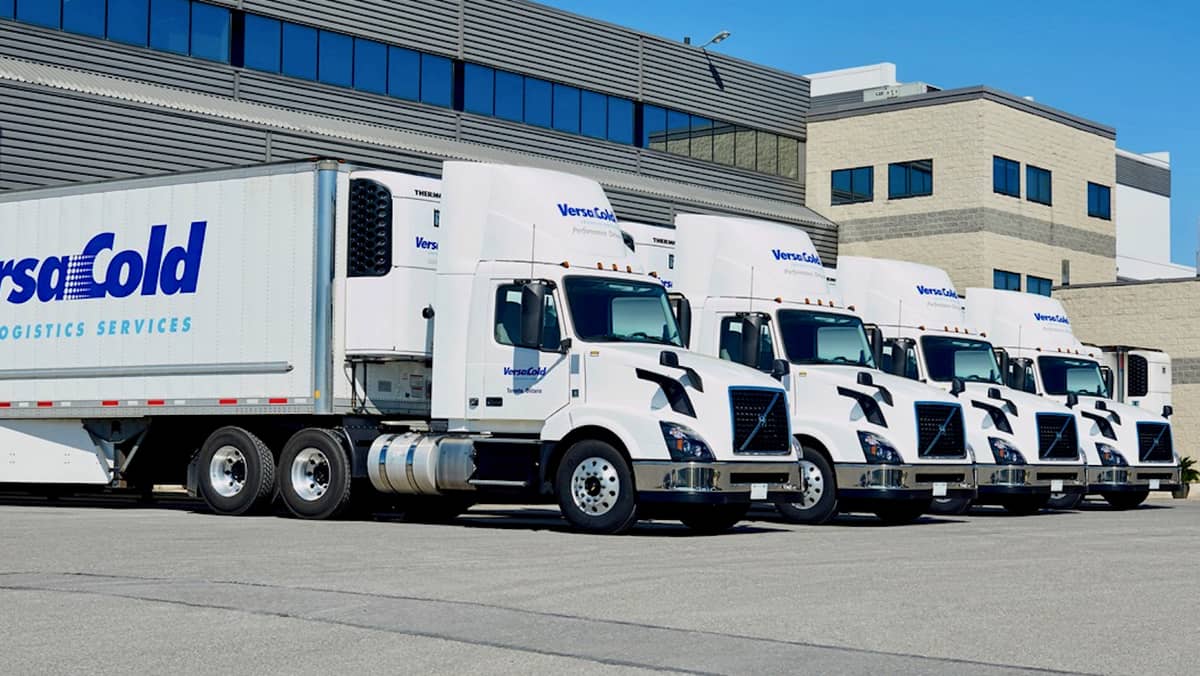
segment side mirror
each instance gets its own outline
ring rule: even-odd
[[[670,294],[668,296],[677,325],[682,343],[686,347],[690,345],[690,333],[692,321],[692,314],[690,303],[687,298],[680,294]]]
[[[565,338],[560,341],[559,347],[559,351],[564,354],[568,354],[573,346],[573,340],[570,338]]]
[[[966,390],[965,383],[961,378],[956,377],[952,379],[951,384],[950,394],[957,397]]]
[[[1068,392],[1066,396],[1066,406],[1069,408],[1073,408],[1078,405],[1079,401],[1078,393],[1074,392]]]
[[[756,314],[749,314],[743,317],[741,340],[742,363],[753,368],[759,368],[761,334],[764,323],[763,316]]]
[[[549,285],[542,281],[531,281],[524,284],[522,288],[521,305],[521,329],[520,346],[526,348],[541,349],[544,333],[544,316],[545,300],[550,291]]]
[[[790,369],[789,362],[783,359],[775,359],[772,363],[771,376],[778,380],[782,380],[783,377],[789,373]]]
[[[1169,405],[1163,405],[1162,417],[1169,419],[1173,413],[1173,406]]]
[[[1116,398],[1116,393],[1114,390],[1114,374],[1112,369],[1107,366],[1101,366],[1100,369],[1101,374],[1108,396],[1112,398]]]
[[[864,371],[860,371],[857,375],[857,384],[864,386],[870,387],[874,386],[873,377],[870,373]]]
[[[1010,359],[1006,349],[997,347],[992,349],[997,361],[1002,379],[1008,374]]]
[[[882,331],[878,325],[871,324],[866,324],[864,329],[870,347],[874,365],[879,369],[882,362],[884,340]]]

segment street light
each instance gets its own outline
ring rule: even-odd
[[[711,38],[708,42],[700,46],[700,50],[712,45],[718,44],[731,36],[731,32],[727,30],[722,30]]]

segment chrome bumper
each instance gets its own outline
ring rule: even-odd
[[[1131,466],[1123,467],[1103,466],[1099,467],[1091,466],[1087,468],[1088,491],[1093,493],[1104,492],[1155,490],[1172,491],[1181,485],[1181,471],[1178,465],[1166,465],[1164,466]]]
[[[1070,493],[1085,492],[1087,488],[1085,467],[1081,465],[1012,465],[980,464],[976,467],[976,474],[980,495],[997,494]]]
[[[952,464],[890,465],[838,463],[835,467],[839,497],[862,499],[921,499],[935,496],[935,487],[940,495],[943,485],[947,496],[973,495],[976,487],[973,466],[969,464]]]
[[[798,462],[732,462],[686,463],[655,461],[633,461],[634,478],[640,500],[656,502],[703,503],[746,503],[757,501],[799,500],[803,486]]]

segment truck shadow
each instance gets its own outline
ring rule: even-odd
[[[567,533],[576,533],[555,508],[533,507],[475,506],[454,520],[434,525],[475,529],[549,531]],[[662,519],[640,521],[627,535],[634,537],[712,537],[707,534],[695,533],[677,521]],[[757,519],[749,515],[746,520],[739,523],[733,529],[717,535],[723,536],[778,532],[787,532],[786,529],[750,524]],[[366,520],[406,523],[428,523],[415,519],[408,519],[404,513],[376,513]]]
[[[966,519],[944,515],[930,514],[923,515],[913,522],[905,524],[887,524],[874,515],[867,513],[854,513],[838,514],[831,522],[817,526],[808,526],[792,523],[773,510],[757,509],[751,512],[746,519],[803,528],[812,527],[875,528],[893,528],[913,526],[933,526],[960,523],[964,523]]]

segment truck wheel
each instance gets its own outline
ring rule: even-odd
[[[837,515],[836,479],[829,462],[818,451],[804,446],[800,463],[800,471],[805,485],[800,502],[777,502],[776,507],[785,518],[795,523],[815,525],[827,523]]]
[[[337,516],[348,506],[351,494],[351,466],[340,439],[330,430],[310,428],[299,431],[290,438],[280,455],[278,470],[280,494],[289,511],[297,517],[309,519],[325,519]]]
[[[710,535],[724,533],[731,529],[740,521],[744,519],[750,507],[746,505],[699,505],[689,508],[680,514],[680,521],[691,530],[698,534]]]
[[[1122,510],[1132,509],[1137,507],[1143,503],[1148,497],[1150,491],[1136,491],[1136,492],[1102,493],[1102,497],[1107,501],[1109,505],[1115,509]]]
[[[934,498],[929,509],[931,513],[946,515],[963,515],[968,513],[973,505],[973,498],[965,497],[957,498],[947,497],[945,498]]]
[[[201,448],[199,459],[199,491],[207,505],[214,513],[226,515],[241,515],[263,507],[270,502],[274,487],[274,459],[270,451],[259,438],[242,428],[230,426],[217,429],[206,440]]]
[[[637,520],[636,490],[629,465],[621,454],[609,444],[598,440],[583,440],[573,444],[561,460],[556,475],[556,488],[563,517],[577,529],[588,533],[617,534],[630,530]]]
[[[923,500],[908,502],[901,502],[876,508],[875,513],[877,517],[887,525],[899,525],[910,524],[916,521],[924,514],[930,511],[931,502]]]
[[[1084,498],[1084,493],[1052,493],[1048,501],[1046,506],[1051,509],[1060,510],[1072,510],[1077,508]]]

